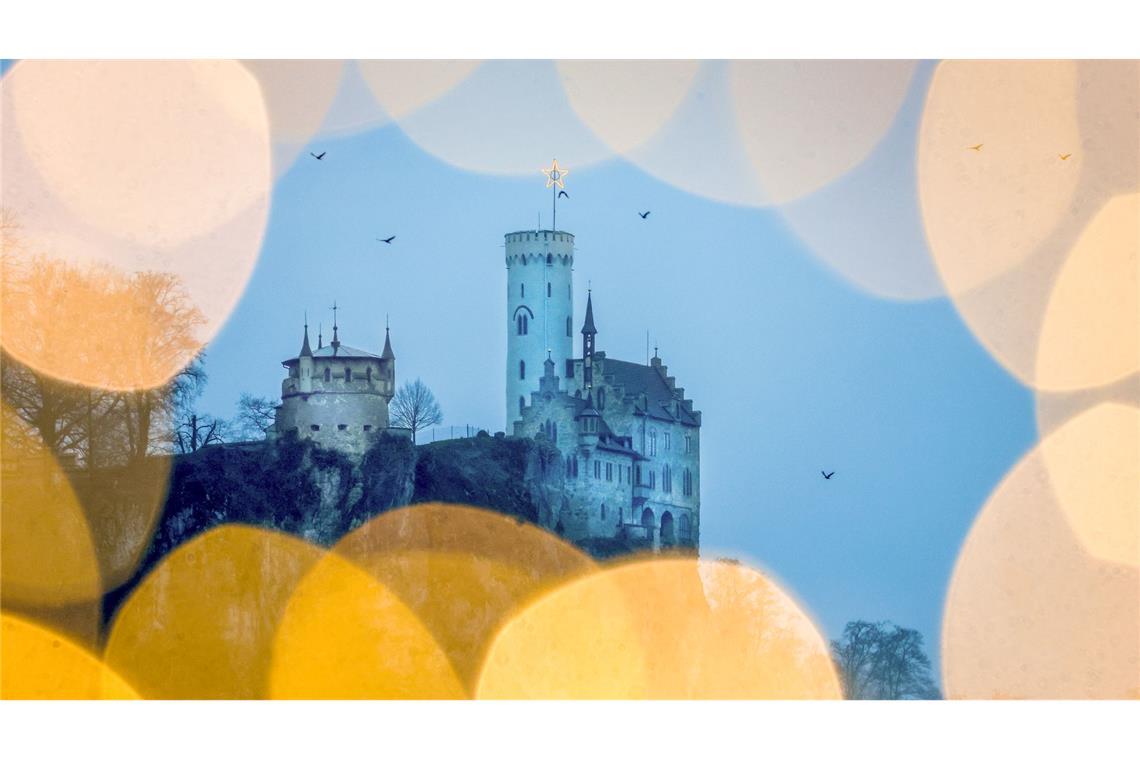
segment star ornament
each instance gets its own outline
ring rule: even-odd
[[[545,187],[549,188],[556,185],[560,189],[565,188],[564,179],[570,170],[559,167],[557,160],[553,159],[552,164],[550,168],[541,170],[547,179]]]

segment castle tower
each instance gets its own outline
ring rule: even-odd
[[[304,326],[304,334],[302,347],[298,359],[298,388],[301,393],[312,393],[313,355],[309,342],[307,318],[307,314]]]
[[[548,230],[510,232],[505,237],[505,260],[508,273],[507,290],[506,430],[512,430],[514,422],[520,418],[520,407],[530,402],[530,392],[537,390],[548,353],[559,372],[573,356],[573,298],[572,279],[574,236],[569,232]]]

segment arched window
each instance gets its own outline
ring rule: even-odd
[[[572,319],[568,316],[566,319],[566,337],[572,337]]]
[[[688,514],[682,513],[680,520],[680,525],[679,536],[681,543],[687,544],[691,542],[692,536],[691,519]]]
[[[526,298],[525,297],[525,283],[520,283],[520,297]]]
[[[525,408],[525,399],[522,395],[519,398],[519,413],[521,417]]]
[[[524,335],[528,334],[528,316],[525,314],[519,314],[516,319],[517,327],[517,335]]]
[[[349,367],[345,367],[345,382],[352,382],[352,369]]]
[[[547,298],[551,297],[552,293],[552,284],[548,282],[547,285]]]
[[[526,375],[526,370],[525,361],[520,360],[519,365],[519,379],[525,379]]]
[[[324,373],[324,382],[331,382],[331,369],[328,367],[326,367]]]
[[[662,546],[671,546],[676,543],[674,531],[674,521],[671,512],[666,512],[662,515],[660,527],[660,540]]]
[[[669,465],[665,465],[662,470],[662,488],[664,492],[671,493],[672,489],[671,484],[671,469]]]

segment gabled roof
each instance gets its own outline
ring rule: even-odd
[[[647,407],[644,411],[648,416],[665,421],[680,421],[684,423],[694,425],[698,424],[695,414],[686,410],[682,401],[677,406],[677,415],[673,414],[674,402],[674,393],[660,372],[653,366],[613,359],[606,357],[603,364],[604,374],[607,378],[612,377],[612,384],[622,386],[626,395],[639,396],[644,394],[647,401]]]

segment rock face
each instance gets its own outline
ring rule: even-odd
[[[167,553],[194,537],[224,523],[244,523],[284,531],[326,547],[371,518],[390,509],[419,502],[440,501],[490,508],[555,530],[563,503],[563,465],[557,450],[542,441],[480,435],[474,438],[452,440],[416,447],[406,438],[382,434],[361,457],[351,457],[292,435],[261,443],[210,446],[173,460],[165,503],[144,559],[133,579],[119,593],[127,591]]]

